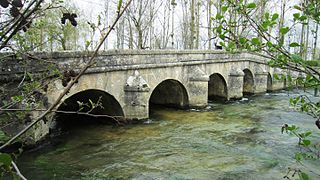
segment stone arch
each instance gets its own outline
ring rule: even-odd
[[[104,91],[96,89],[88,89],[74,94],[66,99],[60,105],[57,110],[59,111],[72,112],[86,112],[90,111],[90,114],[99,115],[106,115],[111,117],[94,117],[81,114],[68,113],[64,113],[56,112],[54,119],[55,120],[51,126],[52,129],[59,128],[66,129],[74,126],[86,124],[102,123],[105,124],[112,123],[113,121],[112,116],[124,116],[123,110],[121,106],[114,96]],[[101,106],[92,109],[86,106],[81,106],[84,108],[80,108],[79,103],[90,104],[90,101],[94,103],[100,102]]]
[[[244,74],[243,81],[243,94],[245,95],[249,95],[254,93],[254,78],[253,74],[250,70],[246,68],[246,69],[243,70]]]
[[[267,92],[269,92],[273,91],[273,81],[272,77],[270,73],[268,73],[267,78]]]
[[[162,105],[170,107],[173,107],[184,108],[188,106],[189,102],[188,94],[186,89],[182,83],[177,80],[171,79],[167,79],[158,84],[153,90],[150,96],[149,101],[149,105]]]
[[[224,101],[228,99],[228,91],[227,84],[224,77],[220,74],[218,73],[214,73],[209,77],[208,88],[208,99],[211,100],[224,100]]]

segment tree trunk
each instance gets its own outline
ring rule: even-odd
[[[213,4],[212,0],[208,0],[207,3],[207,9],[208,15],[207,13],[208,18],[207,16],[208,20],[208,40],[209,46],[208,44],[208,49],[211,49],[212,47],[212,17],[211,19],[212,11],[212,4]]]
[[[281,12],[279,22],[279,36],[278,34],[279,38],[279,44],[282,45],[284,44],[284,33],[283,35],[280,31],[280,27],[281,29],[284,25],[284,24],[285,8],[286,4],[285,0],[281,0]]]
[[[305,34],[305,24],[302,24],[302,26],[300,38],[300,46],[301,44],[300,49],[300,56],[303,57],[304,57],[304,52],[305,46],[304,41],[305,43],[304,36],[305,38],[304,32]]]
[[[131,22],[129,18],[128,17],[129,29],[129,38],[128,43],[129,49],[133,49],[133,34]]]
[[[306,47],[305,51],[305,55],[304,59],[307,60],[308,58],[308,54],[310,53],[308,53],[309,39],[309,32],[310,26],[309,22],[310,24],[310,19],[308,19],[307,24],[307,30],[306,28],[307,31],[305,41],[305,46],[306,44],[305,49]]]
[[[318,33],[319,24],[316,23],[316,25],[315,23],[316,27],[314,39],[313,51],[312,60],[316,60],[317,56],[316,58],[317,49]]]
[[[264,19],[264,17],[266,5],[266,2],[267,4],[266,0],[260,0],[260,19],[259,19],[261,23]],[[261,42],[262,42],[263,37],[262,39],[261,35],[258,36]]]
[[[192,49],[194,48],[195,32],[195,0],[191,0],[190,10],[191,14],[190,29],[190,41],[189,48]]]
[[[135,28],[137,28],[138,36],[138,46],[137,44],[138,47],[136,48],[141,49],[143,49],[143,33],[140,26],[139,25]]]
[[[197,1],[197,5],[196,20],[196,30],[195,45],[195,49],[199,49],[199,42],[200,26],[200,3],[201,2]]]
[[[304,24],[303,22],[302,27],[300,38],[300,55],[303,59],[305,52],[305,43],[304,45],[305,41],[305,22]],[[305,1],[302,2],[305,3]]]

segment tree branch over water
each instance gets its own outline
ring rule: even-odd
[[[71,80],[64,90],[59,96],[55,102],[43,113],[39,116],[37,117],[25,128],[0,147],[0,150],[11,144],[18,138],[25,133],[32,127],[40,121],[47,115],[53,111],[58,105],[62,99],[69,91],[72,87],[80,78],[86,71],[88,69],[94,64],[95,58],[97,55],[99,50],[103,44],[106,39],[107,39],[109,35],[116,25],[119,20],[122,16],[131,3],[132,1],[133,0],[129,0],[120,12],[122,1],[123,0],[120,0],[119,3],[118,10],[116,18],[114,22],[105,35],[100,41],[99,45],[96,48],[94,52],[91,56],[89,61],[86,64],[80,71],[78,75],[73,79]]]

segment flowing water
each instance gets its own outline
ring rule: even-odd
[[[153,111],[150,119],[143,124],[120,127],[100,126],[86,126],[75,130],[63,136],[55,138],[60,142],[45,146],[32,152],[26,152],[19,160],[18,164],[21,168],[24,175],[30,179],[282,179],[289,167],[300,167],[293,158],[295,152],[299,150],[296,138],[287,134],[281,134],[281,126],[285,123],[298,125],[310,130],[317,131],[313,118],[306,115],[292,110],[289,106],[289,95],[285,92],[267,94],[224,104],[210,103],[206,109],[198,110],[194,109],[184,110],[179,110],[163,108]],[[306,165],[309,171],[320,173],[320,161],[307,161]],[[319,138],[320,134],[314,134]],[[309,173],[317,178],[315,174]]]

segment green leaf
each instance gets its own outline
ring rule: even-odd
[[[251,40],[252,44],[257,45],[261,44],[260,43],[260,40],[257,38],[252,38]]]
[[[1,129],[0,131],[0,143],[4,143],[6,141],[10,139]]]
[[[23,96],[14,96],[10,98],[13,100],[11,101],[17,102],[21,102],[23,100]]]
[[[294,13],[293,16],[295,20],[300,18],[300,13]]]
[[[247,6],[247,8],[252,9],[252,8],[256,8],[256,5],[253,1],[251,4],[250,2]]]
[[[221,25],[217,27],[216,30],[217,33],[220,34],[222,33],[222,27],[223,29],[222,25]]]
[[[20,176],[19,176],[16,174],[12,174],[13,176],[13,180],[20,180]]]
[[[28,72],[26,73],[29,80],[33,81],[33,75],[30,73]]]
[[[266,17],[264,18],[268,20],[270,15],[270,13],[266,12],[264,16]]]
[[[300,6],[296,5],[295,4],[294,8],[301,11],[302,9]]]
[[[218,13],[216,16],[216,19],[219,20],[223,19],[224,17],[224,16]]]
[[[280,27],[280,32],[281,34],[285,34],[289,32],[289,27],[282,27],[281,29]]]
[[[273,14],[273,15],[271,19],[273,21],[277,20],[279,16],[279,15],[280,14],[277,13]]]
[[[288,129],[290,131],[294,131],[298,129],[295,125],[291,125],[293,126],[288,126],[287,130]],[[292,101],[296,101],[293,99],[292,99]],[[296,102],[292,102],[294,103]],[[290,100],[291,102],[291,99]]]
[[[298,63],[302,61],[303,60],[301,56],[296,54],[292,54],[291,56],[291,60],[296,63]]]
[[[300,153],[296,153],[295,156],[295,160],[300,161],[301,161],[302,158],[302,154]]]
[[[230,7],[226,6],[222,6],[221,9],[224,14],[228,9]]]
[[[264,22],[260,25],[262,26],[264,31],[267,31],[270,24],[269,22]]]
[[[292,47],[296,47],[300,46],[300,44],[296,42],[293,42],[292,44],[291,42],[289,46]]]
[[[268,65],[272,67],[276,66],[276,62],[274,60],[270,60],[269,62],[268,60]]]
[[[304,146],[308,146],[312,143],[310,142],[312,141],[306,139],[302,140],[302,142]]]
[[[234,50],[235,48],[235,43],[231,41],[229,42],[228,43],[228,47],[230,50]]]
[[[245,39],[247,38],[240,37],[239,40],[240,44],[245,44],[247,40]]]
[[[312,133],[313,132],[309,131],[305,133],[305,137],[307,137],[311,135]]]
[[[310,180],[309,176],[305,173],[304,172],[300,172],[299,174],[299,178],[302,180]]]
[[[120,13],[120,11],[122,4],[122,0],[119,0],[117,10],[118,13]]]
[[[301,21],[305,21],[307,18],[307,16],[303,15],[298,19]]]
[[[11,165],[12,159],[10,155],[5,153],[0,153],[0,164],[8,167]]]
[[[275,80],[281,80],[281,79],[278,74],[274,74],[273,76]]]
[[[265,44],[270,48],[274,47],[273,46],[273,43],[269,41]]]
[[[226,47],[226,46],[224,42],[219,42],[220,45],[224,47]]]

